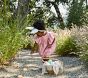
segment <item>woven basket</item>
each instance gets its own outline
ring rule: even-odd
[[[52,65],[48,65],[50,66],[47,66],[47,69],[46,67],[48,74],[54,74],[53,67]]]
[[[54,71],[52,70],[47,70],[48,74],[54,75],[52,74],[54,74]]]

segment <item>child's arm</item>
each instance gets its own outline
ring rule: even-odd
[[[47,47],[50,48],[51,48],[52,45],[55,41],[55,37],[50,45],[48,41]]]
[[[32,46],[32,50],[31,53],[34,53],[38,51],[38,45],[35,41],[33,48]]]
[[[48,36],[47,47],[50,48],[51,48],[51,47],[55,41],[56,40],[55,37],[55,33],[51,32],[53,33],[49,33]]]

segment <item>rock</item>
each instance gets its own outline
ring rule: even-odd
[[[27,64],[23,67],[28,68],[30,67],[30,64]]]
[[[16,68],[19,68],[20,66],[20,64],[16,62],[13,62],[12,66]]]
[[[17,75],[19,76],[16,78],[25,78],[21,75]]]
[[[28,69],[27,68],[23,68],[23,71],[27,71]]]

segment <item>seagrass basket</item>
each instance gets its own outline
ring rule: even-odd
[[[53,75],[54,74],[53,67],[52,65],[48,65],[50,66],[46,66],[48,67],[46,68],[48,73],[49,74]]]

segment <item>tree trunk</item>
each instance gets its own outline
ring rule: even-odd
[[[26,16],[24,15],[27,15],[30,11],[30,9],[29,4],[30,0],[19,0],[18,5],[18,14],[20,19],[22,19],[22,18]]]
[[[29,5],[31,0],[18,0],[18,4],[17,9],[14,10],[13,19],[17,19],[18,23],[17,24],[19,25],[16,25],[20,28],[21,28],[25,25],[24,24],[27,14],[29,14],[31,9],[30,5]]]
[[[86,0],[86,10],[88,5],[87,3],[88,1]]]
[[[52,4],[54,7],[56,11],[58,18],[59,24],[60,22],[60,27],[63,28],[64,28],[65,25],[64,24],[62,16],[59,9],[57,4],[54,2],[52,2]]]

